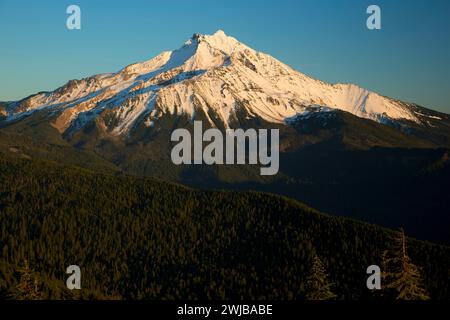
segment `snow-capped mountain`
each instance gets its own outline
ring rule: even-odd
[[[52,92],[39,93],[19,101],[0,106],[0,113],[7,122],[28,116],[37,110],[48,110],[52,116],[51,125],[62,134],[70,130],[76,131],[94,119],[107,113],[104,123],[111,135],[124,135],[138,125],[153,127],[163,115],[185,115],[193,119],[201,111],[213,127],[219,122],[226,128],[242,113],[248,118],[257,117],[272,123],[286,123],[311,112],[327,112],[335,110],[343,110],[359,117],[373,120],[381,123],[399,120],[405,120],[420,124],[427,115],[421,114],[412,105],[385,97],[352,84],[329,84],[304,75],[267,54],[256,51],[218,30],[213,36],[196,34],[178,50],[165,52],[147,61],[130,65],[116,73],[97,75],[80,80],[72,80],[62,87]]]
[[[73,80],[53,92],[42,92],[16,102],[0,102],[0,159],[20,158],[19,166],[11,172],[35,160],[39,163],[55,162],[65,167],[80,167],[106,174],[105,180],[113,174],[129,174],[142,177],[155,177],[164,181],[172,181],[202,189],[229,189],[262,191],[291,197],[328,213],[349,216],[376,223],[412,228],[427,221],[439,221],[442,230],[448,230],[448,205],[443,201],[450,174],[450,115],[437,112],[415,105],[388,98],[351,84],[328,84],[304,75],[270,56],[252,49],[219,30],[212,36],[196,34],[177,50],[163,53],[145,62],[133,64],[115,73],[97,75],[80,80]],[[214,126],[220,129],[230,128],[279,129],[279,173],[274,176],[260,176],[260,165],[175,165],[170,157],[174,146],[171,136],[175,129],[182,128],[195,133],[194,119],[203,121],[203,128]],[[37,177],[33,183],[46,186],[46,179]],[[430,234],[435,234],[436,223],[428,225]],[[76,181],[76,189],[83,188],[84,179]],[[19,191],[5,198],[22,197]],[[140,183],[129,190],[140,190]],[[159,199],[147,198],[150,203]],[[151,195],[152,190],[142,193]]]

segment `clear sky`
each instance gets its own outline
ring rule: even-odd
[[[106,72],[114,72],[131,63],[146,60],[164,51],[178,48],[194,33],[212,34],[219,28],[255,49],[268,53],[304,73],[328,82],[351,82],[385,95],[420,104],[433,109],[450,113],[450,0],[444,0],[217,0],[136,0],[118,1],[96,0],[44,0],[38,1],[0,0],[0,101],[15,100],[40,91],[54,90],[69,80]],[[66,7],[71,4],[80,5],[82,12],[82,30],[70,32],[66,27]],[[366,10],[369,4],[378,4],[382,10],[382,31],[371,31],[366,28]]]

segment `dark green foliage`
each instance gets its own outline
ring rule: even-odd
[[[27,260],[25,260],[23,268],[20,271],[20,279],[15,291],[13,298],[17,300],[39,300],[42,298],[42,294],[40,290],[40,283],[38,275],[31,269]]]
[[[393,228],[404,226],[409,234],[417,238],[450,245],[450,216],[447,211],[450,205],[447,189],[450,179],[450,163],[447,149],[450,145],[450,116],[417,107],[412,109],[428,116],[429,126],[401,121],[385,125],[340,111],[332,112],[324,120],[322,112],[288,125],[270,123],[246,113],[244,100],[237,105],[237,117],[229,123],[232,128],[263,128],[280,129],[280,173],[275,176],[260,176],[260,166],[175,166],[170,159],[170,153],[174,143],[170,143],[171,133],[177,128],[186,128],[192,132],[193,125],[191,117],[166,114],[160,118],[155,126],[148,127],[139,121],[130,133],[120,137],[110,134],[109,123],[113,128],[116,120],[107,110],[79,131],[76,125],[62,135],[51,125],[57,114],[51,115],[44,111],[36,111],[30,116],[17,121],[7,122],[0,120],[0,152],[21,158],[44,159],[104,172],[120,170],[133,175],[155,177],[197,188],[212,189],[256,190],[284,195],[298,200],[319,210],[337,215],[355,218]],[[206,130],[210,116],[198,109],[194,120],[203,120]],[[219,129],[224,129],[220,122],[212,118]]]
[[[306,300],[328,300],[335,299],[336,295],[331,291],[332,284],[328,281],[328,276],[326,273],[325,268],[319,257],[315,254],[312,261],[307,279],[306,280]]]
[[[385,279],[386,282],[385,287],[388,289],[394,289],[396,292],[397,299],[404,300],[426,300],[430,299],[427,291],[424,287],[420,268],[413,263],[407,252],[407,240],[403,228],[394,239],[394,243],[391,248],[391,255],[385,263],[386,272]]]
[[[133,177],[120,174],[101,174],[78,168],[22,159],[10,159],[0,155],[0,298],[10,295],[21,281],[19,272],[24,260],[28,259],[31,267],[40,277],[43,298],[82,299],[242,299],[305,299],[308,293],[305,285],[315,255],[320,256],[337,299],[372,299],[376,298],[366,287],[366,267],[373,264],[380,264],[383,251],[390,245],[393,232],[383,228],[351,220],[324,215],[297,202],[282,197],[252,192],[203,192],[156,180]],[[411,240],[409,244],[409,254],[416,264],[423,268],[423,279],[432,299],[450,299],[448,276],[450,265],[450,251],[447,247]],[[80,265],[82,272],[82,290],[78,293],[69,292],[65,287],[65,269],[72,264]]]

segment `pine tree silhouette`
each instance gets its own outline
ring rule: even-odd
[[[386,288],[396,290],[397,294],[397,299],[402,300],[426,300],[430,299],[427,291],[424,287],[420,272],[421,272],[420,268],[414,264],[412,262],[407,252],[407,240],[403,229],[401,229],[394,241],[394,247],[392,253],[392,257],[388,258],[387,265],[392,267],[391,271],[386,271],[386,280],[388,283]]]
[[[336,298],[337,296],[331,291],[332,283],[330,283],[323,264],[317,254],[314,254],[312,261],[311,267],[307,278],[306,285],[306,300],[331,300]]]
[[[39,278],[29,266],[29,262],[25,259],[24,266],[20,271],[21,276],[19,283],[16,288],[16,292],[15,299],[20,300],[39,300],[42,298],[42,294],[40,290],[40,283]]]

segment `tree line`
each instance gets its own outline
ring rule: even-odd
[[[253,192],[199,191],[149,178],[139,178],[118,173],[106,174],[44,161],[18,160],[0,156],[0,298],[5,299],[273,299],[277,300],[378,299],[449,299],[450,248],[408,238],[403,233],[348,219],[325,215],[288,198]],[[384,290],[371,292],[366,286],[366,267],[373,264],[382,265]],[[70,291],[65,287],[66,267],[73,264],[79,265],[82,271],[82,291]]]

